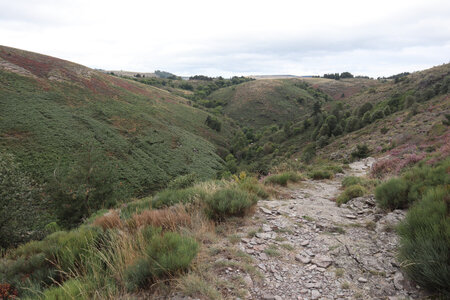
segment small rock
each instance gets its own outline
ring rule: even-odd
[[[274,296],[271,294],[266,294],[262,296],[262,299],[265,300],[275,300],[275,296]]]
[[[306,257],[302,255],[296,255],[295,258],[295,260],[302,262],[304,264],[309,264],[311,261],[312,260],[308,257]]]
[[[348,215],[345,215],[346,218],[350,219],[354,219],[358,218],[354,215],[346,214]]]
[[[362,283],[366,283],[368,280],[365,278],[361,277],[360,276],[357,280]]]
[[[403,289],[404,282],[404,278],[401,272],[396,272],[394,276],[394,285],[396,289],[401,290]]]
[[[260,207],[260,209],[263,213],[267,214],[271,214],[273,213],[269,210],[263,207]]]
[[[274,297],[275,300],[282,300],[282,297],[277,295],[277,296]]]
[[[268,260],[268,256],[264,253],[260,253],[260,259],[263,260]]]
[[[319,291],[317,290],[312,290],[311,295],[311,299],[319,299],[319,298],[321,295]]]
[[[263,233],[256,233],[256,237],[257,237],[261,239],[268,239],[272,236],[268,233],[267,232]]]
[[[262,229],[264,232],[268,232],[272,231],[272,229],[269,225],[265,224],[262,225]]]
[[[304,240],[306,241],[301,242],[301,246],[306,246],[311,242],[308,240]]]
[[[244,282],[246,283],[247,287],[252,288],[253,286],[253,282],[250,276],[247,273],[247,275],[243,277]]]
[[[241,240],[242,242],[247,244],[250,243],[251,240],[247,238],[242,238]]]

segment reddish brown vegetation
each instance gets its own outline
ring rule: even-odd
[[[147,210],[139,214],[134,215],[133,218],[134,224],[138,227],[149,225],[156,227],[161,227],[166,230],[170,230],[174,231],[180,227],[189,226],[191,223],[191,218],[184,207],[178,206],[176,207],[171,207],[163,209],[155,210]]]
[[[0,299],[4,300],[11,299],[16,299],[18,294],[16,289],[13,288],[10,284],[6,283],[0,283]]]
[[[93,223],[94,227],[95,226],[101,227],[104,230],[114,228],[122,228],[123,224],[117,211],[112,211],[96,219]]]

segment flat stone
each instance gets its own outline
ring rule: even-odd
[[[275,300],[275,296],[271,294],[264,294],[262,297],[263,300]]]
[[[247,244],[250,243],[251,240],[247,238],[241,238],[241,240],[242,242]]]
[[[273,297],[276,299],[274,300],[282,300],[282,297],[277,295],[278,296]]]
[[[262,233],[256,233],[256,237],[260,238],[261,239],[269,239],[271,236],[272,235],[266,232]]]
[[[358,218],[354,215],[348,214],[344,216],[347,218],[350,219],[354,219]]]
[[[295,258],[295,260],[302,262],[304,264],[309,264],[311,261],[312,260],[308,257],[306,257],[302,255],[296,255]]]
[[[359,277],[357,280],[362,283],[367,283],[368,280],[367,279],[363,277]]]
[[[397,290],[402,290],[404,286],[404,278],[401,272],[396,272],[393,279],[394,279],[394,285]]]
[[[311,262],[319,267],[326,268],[332,264],[333,260],[333,259],[327,256],[323,255],[317,255]]]
[[[304,240],[306,241],[301,242],[301,246],[306,246],[311,242],[308,240]]]
[[[243,277],[244,282],[246,283],[247,287],[252,288],[253,286],[253,282],[250,276],[248,275],[247,275]]]
[[[264,253],[260,253],[260,256],[259,256],[261,260],[268,260],[268,256]]]
[[[273,213],[269,210],[263,207],[260,207],[260,209],[263,213],[267,214],[271,214]]]
[[[264,224],[262,225],[262,229],[264,232],[268,232],[272,231],[271,225],[270,227],[268,224]]]
[[[311,299],[319,299],[321,295],[319,291],[317,290],[312,290],[311,295]]]

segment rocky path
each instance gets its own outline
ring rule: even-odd
[[[385,215],[376,208],[373,197],[362,197],[354,199],[345,205],[338,208],[333,200],[339,195],[343,173],[332,180],[312,181],[308,180],[293,188],[289,188],[290,199],[262,201],[258,205],[258,210],[250,224],[239,229],[238,235],[242,237],[236,246],[253,257],[254,264],[261,272],[263,279],[252,278],[248,273],[244,277],[248,290],[248,298],[257,299],[393,299],[418,298],[422,293],[404,278],[395,259],[395,253],[397,238],[392,228],[405,214],[399,210]],[[347,175],[363,176],[369,169],[373,158],[351,164]],[[229,273],[241,272],[230,268]]]

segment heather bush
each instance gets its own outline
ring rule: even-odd
[[[375,190],[375,194],[376,200],[380,207],[387,209],[405,208],[409,205],[408,196],[408,183],[404,179],[400,178],[393,178],[378,186]]]
[[[398,232],[400,239],[399,258],[404,269],[410,277],[422,286],[434,291],[441,292],[448,295],[450,292],[450,226],[449,208],[448,204],[450,200],[449,192],[448,188],[440,187],[430,189],[408,212],[405,219],[398,227]]]
[[[297,182],[303,179],[303,178],[300,174],[290,171],[292,172],[287,172],[279,174],[272,175],[266,178],[264,182],[266,184],[275,184],[283,186],[286,186],[288,182]]]
[[[228,188],[221,189],[210,195],[206,199],[206,214],[212,219],[221,221],[227,217],[236,216],[243,216],[248,213],[251,208],[256,204],[257,200],[255,195],[237,188],[232,187]]]

